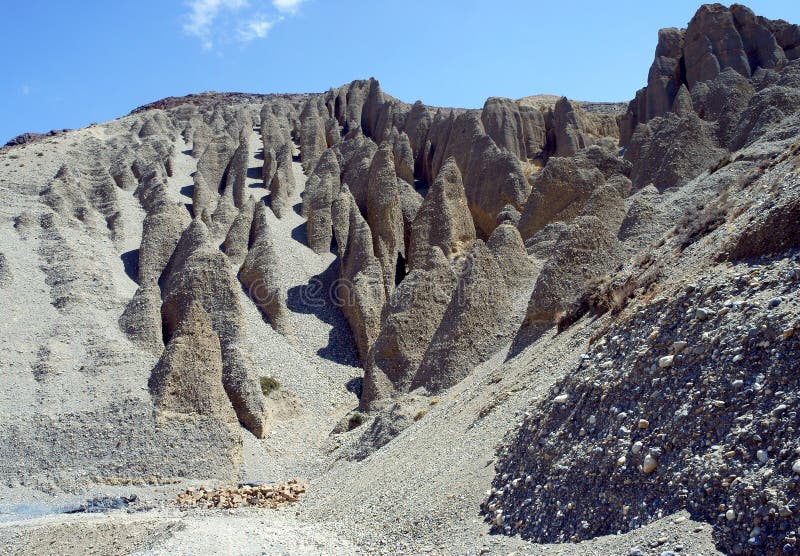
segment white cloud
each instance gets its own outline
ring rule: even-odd
[[[183,27],[184,31],[189,34],[198,37],[202,42],[204,49],[211,49],[213,46],[213,24],[222,11],[229,11],[234,12],[242,9],[248,6],[247,0],[191,0],[188,4],[190,8],[190,12],[187,17],[187,20]]]
[[[200,39],[203,49],[212,50],[217,43],[226,44],[237,41],[243,43],[266,38],[275,24],[291,16],[296,15],[300,6],[306,0],[187,0],[188,11],[184,17],[183,29],[185,33]],[[262,14],[266,13],[272,13],[271,18]]]
[[[252,40],[265,38],[272,27],[273,27],[274,23],[265,19],[261,18],[253,21],[249,21],[239,28],[239,39],[244,42],[247,42]]]
[[[283,13],[287,13],[292,14],[296,13],[300,5],[306,0],[273,0],[272,2],[274,7],[279,11]]]

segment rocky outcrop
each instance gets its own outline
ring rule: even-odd
[[[73,218],[90,225],[97,224],[97,216],[91,212],[88,202],[79,182],[79,176],[70,166],[62,165],[54,177],[47,186],[40,194],[41,200],[55,212],[65,218]]]
[[[182,321],[167,345],[161,358],[151,374],[149,381],[149,386],[157,411],[166,414],[201,415],[216,418],[224,422],[236,423],[236,415],[222,385],[223,362],[219,338],[212,326],[208,316],[198,302],[191,302]]]
[[[718,145],[713,126],[692,112],[681,115],[671,112],[666,115],[639,126],[631,140],[631,144],[625,156],[633,163],[631,179],[636,189],[652,183],[660,190],[685,184],[724,156],[725,150]]]
[[[135,178],[140,182],[148,176],[156,175],[159,179],[164,180],[172,174],[171,166],[172,158],[174,154],[175,147],[173,143],[160,136],[153,136],[143,139],[141,144],[136,147],[134,160],[132,161],[131,170]]]
[[[340,288],[335,292],[350,326],[362,363],[367,363],[370,350],[379,334],[381,323],[381,314],[386,298],[383,276],[383,269],[374,252],[372,234],[369,226],[362,216],[354,200],[349,203],[349,220],[346,247],[341,265]]]
[[[519,223],[519,228],[523,238],[530,238],[549,223],[560,220],[565,221],[579,216],[583,211],[586,203],[595,191],[601,187],[605,181],[603,174],[596,168],[582,164],[574,158],[552,157],[544,169],[532,178],[532,191],[522,212]]]
[[[626,208],[625,201],[620,186],[625,187],[625,183],[620,184],[619,181],[609,181],[594,191],[586,202],[582,211],[582,215],[597,217],[608,229],[612,234],[616,236],[621,227],[626,215]],[[621,176],[622,180],[627,179]]]
[[[164,349],[162,330],[161,307],[161,290],[156,280],[150,279],[140,280],[140,284],[131,300],[127,304],[118,321],[119,327],[132,342],[142,349],[154,355],[160,355]]]
[[[265,104],[261,111],[260,120],[261,122],[260,127],[264,157],[262,177],[265,184],[270,184],[277,167],[276,154],[283,144],[290,144],[290,138],[281,126],[278,119],[273,113],[269,105]]]
[[[636,192],[629,200],[627,211],[618,231],[618,239],[627,244],[640,248],[650,243],[653,239],[653,223],[656,219],[657,213],[656,205],[658,200],[659,191],[651,185]]]
[[[586,146],[586,142],[585,138],[581,132],[575,108],[571,102],[563,96],[555,105],[553,112],[554,126],[556,146],[555,155],[559,157],[567,157],[573,155]]]
[[[550,147],[556,156],[564,157],[572,155],[592,144],[600,142],[605,139],[618,137],[618,127],[614,118],[608,115],[587,113],[576,103],[563,97],[556,102],[552,112],[552,123],[555,145]]]
[[[331,206],[334,194],[340,189],[340,173],[338,160],[333,149],[327,149],[319,159],[312,175],[306,183],[306,189],[303,201],[304,212],[307,216],[307,234],[309,247],[317,253],[325,253],[330,251],[332,236]]]
[[[366,410],[373,410],[398,393],[407,392],[426,351],[427,346],[439,326],[450,301],[456,282],[456,277],[447,259],[438,247],[432,247],[419,257],[418,266],[408,274],[392,293],[387,303],[381,328],[365,369],[362,394],[360,399],[361,407]]]
[[[770,72],[765,72],[764,87],[753,95],[741,115],[731,136],[729,147],[733,150],[741,148],[752,143],[766,133],[785,118],[790,117],[800,109],[800,62],[794,61],[778,73]]]
[[[755,215],[743,226],[735,228],[731,238],[726,243],[722,258],[728,260],[749,259],[777,254],[800,247],[800,196],[796,195],[783,196],[765,210],[761,210]]]
[[[342,140],[341,128],[338,122],[335,118],[330,117],[325,119],[325,135],[326,143],[328,148],[338,145]]]
[[[138,260],[138,278],[139,287],[125,309],[119,320],[120,329],[136,344],[153,354],[160,354],[164,347],[161,323],[161,292],[159,283],[185,228],[190,222],[188,214],[178,205],[163,201],[150,205],[152,212],[145,217],[144,222]]]
[[[234,153],[231,159],[225,176],[224,195],[228,197],[232,200],[235,207],[240,209],[244,204],[247,193],[247,186],[246,182],[247,176],[249,157],[249,129],[241,133],[239,139],[239,144]]]
[[[524,126],[518,105],[514,100],[495,97],[490,97],[485,103],[480,115],[485,131],[493,140],[498,147],[508,150],[518,158],[524,160],[528,159],[524,130]]]
[[[274,155],[275,167],[270,183],[270,206],[277,217],[281,218],[290,210],[292,209],[290,197],[294,194],[297,187],[292,164],[291,146],[287,142],[278,147],[277,151]]]
[[[519,112],[522,123],[525,151],[528,159],[536,159],[543,160],[549,152],[548,145],[548,140],[552,140],[552,132],[550,129],[550,138],[548,134],[547,121],[552,119],[546,119],[544,113],[539,109],[531,106],[519,105]]]
[[[186,211],[179,204],[165,203],[146,216],[142,228],[142,237],[139,251],[138,268],[140,283],[158,281],[166,268],[184,231],[191,221]]]
[[[316,99],[310,99],[306,103],[300,116],[301,126],[300,141],[302,166],[306,174],[310,174],[314,169],[323,153],[328,147],[326,139],[325,124],[319,113]]]
[[[424,200],[421,194],[415,190],[413,186],[401,179],[397,179],[397,186],[399,191],[400,205],[402,216],[404,251],[404,261],[410,251],[410,241],[413,223],[420,208]]]
[[[229,270],[229,260],[216,246],[208,229],[202,221],[195,219],[183,234],[166,270],[161,311],[165,338],[167,342],[173,337],[194,302],[199,303],[208,315],[221,343],[223,367],[223,385],[241,423],[259,438],[266,434],[269,418],[266,406],[253,370],[253,365],[247,349],[242,344],[241,332],[243,325],[243,317],[239,297],[239,287]]]
[[[728,8],[719,4],[707,4],[700,7],[684,31],[672,28],[660,30],[654,61],[650,69],[647,86],[638,92],[620,123],[620,144],[629,145],[638,125],[670,113],[682,85],[695,97],[696,87],[717,79],[727,68],[748,80],[760,70],[779,69],[798,56],[796,36],[800,36],[796,26],[755,16],[748,8],[735,4]],[[722,91],[715,94],[716,101],[723,105],[728,93]],[[737,98],[736,87],[724,88]],[[717,119],[712,115],[707,116],[701,111],[697,112],[704,119]],[[735,112],[729,118],[736,121]],[[722,125],[724,135],[728,126]]]
[[[601,220],[593,216],[579,216],[562,229],[552,248],[551,255],[544,265],[538,277],[529,301],[526,317],[515,339],[513,351],[518,352],[539,336],[542,332],[555,324],[558,313],[567,309],[579,296],[590,280],[605,275],[617,264],[622,255],[621,247],[615,236]]]
[[[192,174],[193,179],[192,206],[193,217],[202,217],[205,212],[210,223],[211,216],[217,208],[218,198],[218,192],[214,190],[209,186],[204,177],[198,170]]]
[[[399,132],[395,126],[391,131],[387,140],[392,146],[394,161],[394,167],[398,178],[410,184],[414,184],[414,154],[410,144],[408,135],[404,132]]]
[[[454,159],[449,159],[442,168],[419,209],[412,225],[408,258],[409,269],[416,268],[419,260],[423,260],[429,247],[438,247],[448,258],[463,253],[469,248],[476,235],[474,226],[464,190],[461,173]]]
[[[210,220],[204,219],[207,224],[212,235],[213,240],[218,244],[223,242],[227,235],[233,223],[240,212],[236,207],[231,196],[223,195],[219,199],[216,208],[210,218]]]
[[[415,179],[423,176],[423,157],[426,140],[433,120],[432,114],[432,110],[421,102],[417,101],[411,107],[404,126],[404,133],[406,133],[409,139],[409,144],[412,150],[414,163]]]
[[[372,160],[378,147],[371,139],[365,136],[358,129],[337,148],[342,157],[341,166],[341,182],[347,185],[360,210],[365,214],[367,209],[367,194],[369,183],[369,172]]]
[[[331,214],[333,233],[337,248],[337,253],[340,259],[342,259],[347,248],[347,244],[349,237],[350,215],[351,207],[355,202],[347,186],[343,184],[335,197],[331,205]]]
[[[485,245],[495,257],[501,274],[510,291],[515,294],[530,288],[534,272],[534,267],[528,257],[524,243],[518,230],[513,224],[500,224],[494,231]]]
[[[517,157],[508,151],[499,148],[484,130],[479,111],[466,111],[457,116],[451,112],[449,116],[437,113],[426,143],[426,153],[423,166],[427,182],[432,183],[447,160],[453,156],[464,178],[464,188],[476,228],[479,233],[488,237],[496,225],[496,216],[508,203],[521,209],[530,191],[530,187]]]
[[[241,265],[248,252],[251,234],[251,230],[256,203],[255,199],[251,194],[234,220],[226,236],[222,246],[223,251],[236,266]]]
[[[399,192],[395,171],[392,147],[387,141],[381,145],[374,157],[370,168],[367,204],[367,218],[372,234],[374,252],[383,269],[383,279],[388,297],[394,287],[397,274],[398,256],[405,257],[403,218]]]
[[[239,273],[239,279],[247,290],[249,295],[268,319],[273,329],[284,335],[289,333],[289,313],[286,306],[286,292],[280,276],[280,262],[274,250],[273,240],[264,204],[260,203],[256,206],[252,226],[253,243]]]
[[[108,170],[117,187],[126,191],[131,191],[137,188],[138,181],[131,168],[135,157],[135,153],[131,147],[125,145],[124,147],[120,147],[113,156]]]
[[[239,145],[228,133],[220,132],[213,136],[211,140],[199,158],[197,166],[197,171],[202,174],[210,190],[220,193],[224,190],[227,180],[227,176],[229,165],[233,156]]]
[[[459,279],[439,326],[434,334],[409,388],[413,390],[420,387],[434,393],[450,387],[469,375],[476,365],[486,360],[509,340],[518,326],[513,309],[511,295],[495,256],[482,241],[476,240],[467,255],[465,269]]]
[[[410,427],[418,420],[420,415],[425,413],[429,404],[428,397],[406,394],[394,399],[379,411],[374,412],[374,417],[359,437],[357,443],[345,451],[344,457],[350,460],[359,461],[363,460],[376,451],[390,442],[406,429]]]

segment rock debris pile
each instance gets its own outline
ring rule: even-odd
[[[241,486],[236,488],[222,487],[210,489],[202,486],[198,488],[190,487],[176,498],[176,502],[181,509],[195,508],[200,509],[233,509],[243,507],[250,507],[276,509],[288,505],[297,503],[306,491],[306,486],[297,480],[293,479],[277,485],[266,485]]]

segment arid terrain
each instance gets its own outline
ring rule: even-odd
[[[488,99],[480,111],[403,103],[383,91],[376,79],[359,80],[318,94],[204,93],[156,101],[115,120],[80,129],[18,136],[0,151],[0,553],[7,554],[715,554],[800,554],[800,26],[757,16],[744,6],[702,5],[685,29],[661,29],[646,84],[629,103],[596,103],[549,95]]]

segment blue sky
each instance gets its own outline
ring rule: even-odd
[[[0,13],[0,32],[5,44],[0,60],[0,144],[20,132],[82,126],[124,115],[137,106],[164,97],[208,90],[258,92],[315,92],[371,75],[379,79],[385,91],[409,103],[419,99],[431,105],[480,107],[488,96],[520,97],[539,93],[562,94],[581,100],[628,100],[645,81],[660,27],[684,27],[701,3],[684,0],[654,3],[641,0],[614,1],[464,0],[103,0],[4,1]],[[800,3],[795,0],[760,0],[747,3],[758,14],[800,23]]]

